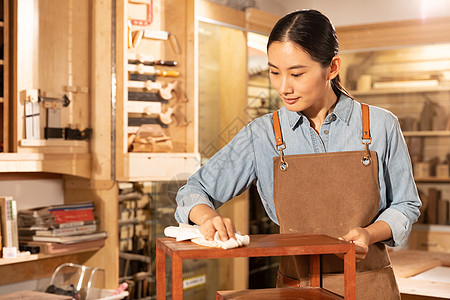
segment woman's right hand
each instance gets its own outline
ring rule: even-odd
[[[189,219],[196,224],[200,225],[200,232],[202,233],[206,240],[210,241],[214,240],[214,236],[217,230],[220,239],[223,241],[226,241],[231,238],[235,238],[235,234],[236,230],[234,225],[230,218],[224,218],[221,216],[213,209],[207,205],[203,204],[199,204],[192,208],[189,215]]]
[[[231,238],[235,239],[235,234],[236,230],[234,225],[230,218],[223,218],[218,214],[207,219],[206,219],[204,223],[200,225],[200,232],[202,233],[206,240],[210,241],[214,240],[214,235],[217,230],[219,237],[222,241],[226,241]]]

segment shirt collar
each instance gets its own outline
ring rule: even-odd
[[[334,110],[333,110],[332,114],[334,114],[343,122],[347,124],[349,121],[351,113],[353,109],[353,104],[354,100],[353,100],[347,96],[342,94],[339,99]],[[289,111],[284,105],[281,109],[287,117],[290,126],[293,130],[299,125],[303,122],[303,118],[306,118],[302,112],[295,112]]]

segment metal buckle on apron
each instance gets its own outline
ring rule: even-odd
[[[372,139],[371,137],[367,140],[366,138],[366,140],[362,138],[361,139],[362,144],[364,145],[364,149],[366,150],[366,154],[361,161],[364,166],[370,166],[372,162],[371,156],[370,155],[369,144],[371,144]]]
[[[276,146],[278,151],[280,151],[280,160],[281,158],[280,167],[281,171],[286,171],[288,167],[288,163],[285,161],[283,151],[286,147],[284,142],[280,145],[278,145]]]

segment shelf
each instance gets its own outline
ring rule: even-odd
[[[3,103],[4,102],[4,98],[2,97],[0,97],[0,103]]]
[[[439,137],[443,137],[447,136],[450,137],[450,132],[449,130],[446,130],[442,131],[403,131],[403,135],[406,137],[410,136],[427,137],[432,137],[434,136]]]
[[[85,140],[75,140],[53,139],[47,139],[49,140],[42,139],[36,140],[38,139],[22,139],[20,142],[20,146],[25,147],[68,147],[81,148],[85,149],[86,153],[89,147],[89,142]]]
[[[0,59],[0,65],[4,65],[4,60],[2,59]]]
[[[436,87],[422,87],[418,88],[398,89],[373,89],[365,91],[359,91],[355,90],[349,92],[355,96],[364,96],[379,95],[394,94],[392,95],[401,94],[426,93],[441,92],[450,92],[450,86],[440,86]]]
[[[415,223],[412,227],[413,230],[427,231],[442,232],[446,233],[450,233],[450,226],[446,225],[434,224],[430,224]]]
[[[0,21],[0,27],[4,27],[4,22],[2,21]]]
[[[200,166],[200,153],[129,153],[124,156],[125,172],[125,178],[118,178],[122,181],[154,181],[177,180],[187,180],[190,175],[197,171]]]
[[[0,258],[0,266],[1,266],[20,263],[34,261],[45,259],[62,256],[67,255],[82,253],[96,251],[102,248],[100,247],[94,247],[90,248],[87,248],[80,250],[56,254],[39,254],[21,255],[17,258]]]
[[[450,178],[446,178],[430,177],[426,178],[422,177],[423,178],[417,177],[414,178],[416,183],[450,183]]]
[[[0,153],[0,173],[9,172],[43,172],[63,174],[89,178],[91,175],[91,154],[55,154],[33,153]]]

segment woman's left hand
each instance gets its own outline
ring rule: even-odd
[[[368,247],[370,243],[370,237],[369,232],[365,229],[360,227],[356,227],[356,228],[351,229],[347,234],[342,237],[338,238],[340,239],[349,242],[353,243],[355,246],[356,258],[356,262],[363,260],[366,256],[368,252]]]

